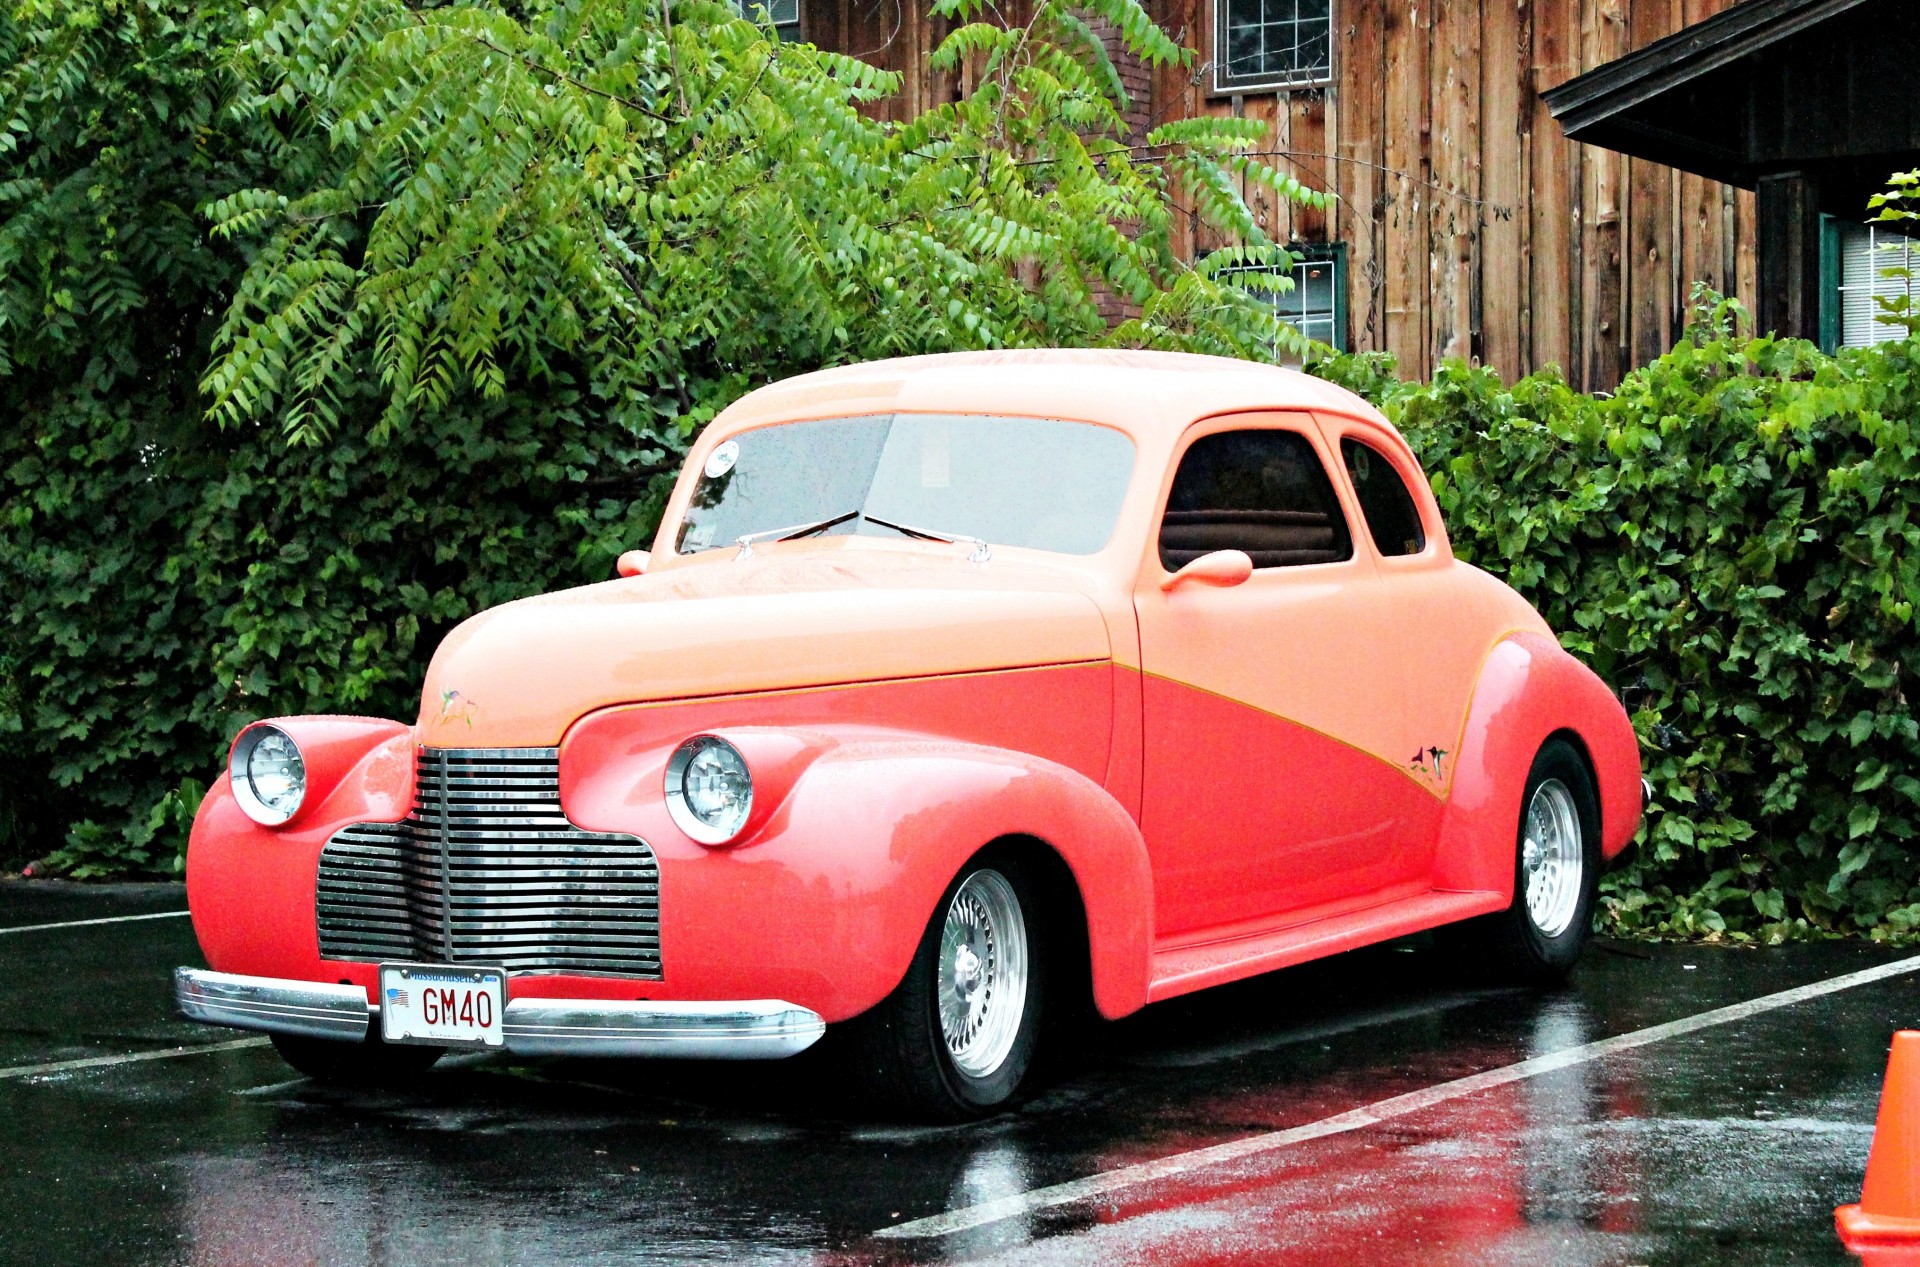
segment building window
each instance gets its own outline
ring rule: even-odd
[[[1329,82],[1332,77],[1332,0],[1215,0],[1215,27],[1213,86],[1217,94],[1297,87]]]
[[[1920,241],[1891,231],[1885,226],[1830,221],[1829,243],[1824,262],[1827,289],[1838,298],[1828,306],[1829,320],[1823,322],[1823,343],[1828,346],[1863,347],[1907,337],[1906,327],[1885,320],[1880,300],[1909,299],[1909,311],[1920,317]]]
[[[1310,339],[1344,352],[1347,348],[1347,251],[1345,243],[1293,244],[1287,248],[1297,259],[1288,271],[1294,283],[1290,291],[1274,294],[1258,292],[1272,302],[1278,316]],[[1224,269],[1222,276],[1255,271],[1251,269]]]
[[[800,42],[803,38],[800,8],[800,0],[734,0],[736,8],[755,21],[760,21],[764,10],[766,21],[770,22],[780,42]]]

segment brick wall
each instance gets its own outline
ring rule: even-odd
[[[1152,125],[1153,76],[1149,69],[1125,48],[1119,29],[1103,18],[1088,17],[1089,25],[1100,38],[1128,95],[1129,105],[1124,115],[1128,132],[1122,139],[1129,145],[1141,145]],[[1137,306],[1099,287],[1095,296],[1102,316],[1110,327],[1140,314]]]

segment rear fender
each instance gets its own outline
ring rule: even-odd
[[[872,1008],[898,985],[946,887],[970,858],[989,843],[1018,837],[1054,850],[1070,870],[1085,908],[1095,1004],[1109,1018],[1125,1015],[1146,1003],[1153,891],[1145,847],[1134,821],[1110,794],[1083,774],[1031,754],[898,731],[855,727],[796,730],[778,747],[761,728],[709,731],[738,744],[755,773],[755,807],[744,833],[726,846],[706,848],[681,833],[665,810],[662,793],[671,744],[640,745],[615,711],[577,724],[562,749],[562,797],[569,819],[587,830],[633,833],[651,842],[660,863],[662,969],[672,997],[779,997],[807,1005],[835,1022]],[[754,765],[755,751],[779,754],[771,767]]]
[[[1614,858],[1633,838],[1641,817],[1639,742],[1623,707],[1598,677],[1547,636],[1518,631],[1498,643],[1485,661],[1470,706],[1442,828],[1435,872],[1435,888],[1500,892],[1511,901],[1522,794],[1533,759],[1547,739],[1562,733],[1584,751],[1598,783],[1603,857]]]

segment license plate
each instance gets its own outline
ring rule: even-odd
[[[504,1044],[504,971],[496,968],[470,968],[433,965],[382,964],[380,968],[381,1035],[386,1042],[464,1047],[501,1048]]]

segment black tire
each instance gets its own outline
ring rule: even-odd
[[[1598,798],[1588,766],[1577,750],[1563,739],[1549,739],[1532,762],[1521,800],[1521,816],[1515,844],[1514,897],[1508,909],[1444,930],[1450,947],[1467,955],[1471,965],[1493,980],[1535,986],[1552,986],[1566,979],[1590,939],[1599,876],[1602,868]],[[1529,902],[1529,830],[1537,810],[1551,820],[1563,804],[1552,785],[1565,790],[1579,833],[1580,874],[1572,886],[1572,907],[1562,927],[1553,916],[1565,903],[1549,903],[1548,926],[1543,927]]]
[[[437,1062],[446,1049],[435,1046],[387,1043],[381,1040],[376,1020],[364,1041],[350,1042],[281,1034],[271,1035],[271,1041],[281,1058],[301,1074],[325,1084],[361,1087],[389,1087],[403,1085],[420,1077]]]
[[[889,1114],[924,1122],[960,1122],[989,1116],[1012,1103],[1029,1069],[1044,1019],[1048,960],[1046,940],[1033,925],[1040,908],[1032,878],[1012,855],[983,854],[968,863],[949,885],[936,906],[903,980],[878,1006],[846,1024],[846,1047],[860,1093]],[[1026,960],[1025,993],[1010,1046],[991,1068],[975,1072],[962,1067],[948,1042],[941,1018],[940,971],[960,972],[959,966],[940,963],[948,914],[962,890],[984,875],[981,885],[991,885],[994,878],[1009,886],[1017,906]]]

